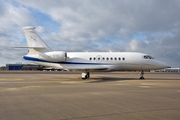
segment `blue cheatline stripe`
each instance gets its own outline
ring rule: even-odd
[[[86,64],[93,65],[103,65],[100,63],[84,63],[80,62],[82,63],[78,62],[55,62],[44,60],[43,60],[36,58],[25,56],[22,57],[26,60],[27,60],[39,62],[45,62],[50,63],[63,64],[84,64],[88,65]]]

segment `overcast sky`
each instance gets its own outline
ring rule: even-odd
[[[51,47],[55,50],[74,51],[108,51],[110,50],[114,52],[140,52],[149,54],[155,58],[164,62],[173,67],[180,67],[180,0],[0,0],[0,66],[5,66],[6,63],[17,63],[24,62],[22,56],[26,54],[28,50],[26,49],[16,49],[6,46],[27,46],[24,34],[22,28],[24,26],[36,26],[36,31],[47,43]]]

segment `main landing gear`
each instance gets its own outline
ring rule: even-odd
[[[84,72],[86,73],[82,73],[82,79],[84,80],[90,77],[90,73],[88,72]]]
[[[144,76],[144,71],[141,71],[140,76],[139,80],[140,79],[145,79]]]

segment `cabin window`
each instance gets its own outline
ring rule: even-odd
[[[118,58],[114,58],[115,62],[117,59]]]
[[[111,59],[112,60],[113,60],[112,56]]]
[[[90,60],[92,60],[91,56],[89,59]]]
[[[118,57],[119,61],[121,60],[120,56],[119,59]]]
[[[107,62],[109,59],[110,58],[106,58]]]
[[[102,59],[103,60],[105,60],[104,56]]]
[[[94,59],[95,60],[96,60],[95,56]]]
[[[123,59],[122,57],[123,61],[125,60],[124,56]]]
[[[65,53],[65,58],[67,58],[67,53]]]

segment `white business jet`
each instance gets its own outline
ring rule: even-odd
[[[144,72],[142,71],[148,70],[152,70],[159,69],[168,68],[169,66],[162,62],[155,59],[149,55],[143,53],[131,52],[74,52],[58,51],[54,51],[37,35],[35,31],[34,32],[35,27],[29,26],[27,27],[23,27],[24,33],[25,31],[25,36],[27,41],[28,47],[20,47],[23,48],[29,48],[29,50],[28,54],[23,56],[24,59],[27,60],[31,61],[37,64],[44,66],[55,67],[55,68],[73,70],[82,72],[82,79],[86,79],[90,77],[90,72],[102,71],[106,72],[111,71],[141,71],[141,74],[140,79],[144,79]]]

